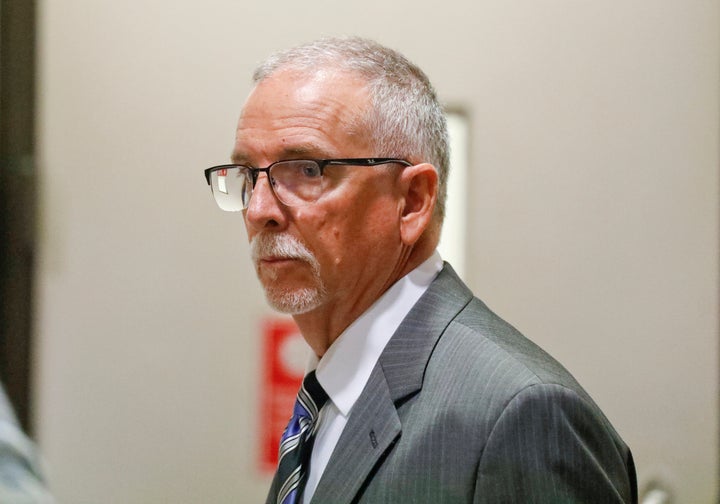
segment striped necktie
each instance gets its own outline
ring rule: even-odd
[[[319,411],[329,397],[322,388],[315,375],[315,371],[311,371],[304,379],[295,403],[292,416],[280,442],[277,481],[280,485],[277,496],[276,504],[292,504],[299,503],[309,468],[311,450],[317,428]]]

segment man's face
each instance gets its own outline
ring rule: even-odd
[[[327,166],[324,173],[325,190],[318,201],[302,206],[284,206],[272,193],[265,174],[260,175],[244,216],[257,273],[271,305],[282,311],[296,314],[313,312],[352,319],[361,313],[394,282],[404,251],[399,232],[400,206],[397,179],[399,168],[393,164],[377,167]],[[283,69],[260,83],[249,96],[239,121],[232,161],[256,167],[264,167],[279,160],[378,157],[388,153],[374,152],[359,120],[369,109],[369,98],[361,80],[357,76],[333,72],[321,72],[310,76]]]

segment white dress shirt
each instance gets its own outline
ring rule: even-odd
[[[437,250],[432,256],[411,272],[399,280],[337,338],[319,361],[313,353],[310,358],[306,372],[316,369],[316,377],[330,398],[320,412],[320,423],[311,455],[310,471],[303,495],[303,503],[309,503],[350,415],[354,405],[368,381],[374,367],[386,345],[402,321],[429,286],[444,265]]]

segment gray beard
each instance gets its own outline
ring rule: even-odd
[[[320,306],[323,296],[320,290],[312,288],[299,289],[282,292],[273,290],[271,287],[265,289],[266,298],[270,306],[277,311],[291,315],[295,315],[309,312]]]
[[[306,313],[320,306],[325,296],[325,288],[320,275],[320,268],[319,263],[313,254],[299,240],[288,234],[260,233],[253,238],[250,244],[251,248],[251,256],[259,276],[259,259],[270,256],[280,258],[297,259],[307,262],[311,267],[313,275],[312,285],[307,287],[292,289],[281,289],[274,284],[274,278],[270,278],[270,283],[263,285],[267,301],[271,307],[280,312],[293,315]]]

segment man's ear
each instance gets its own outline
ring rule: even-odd
[[[403,191],[403,204],[400,225],[401,238],[404,244],[411,246],[417,242],[431,223],[438,194],[438,172],[432,164],[424,163],[404,168],[400,174],[401,187]]]

